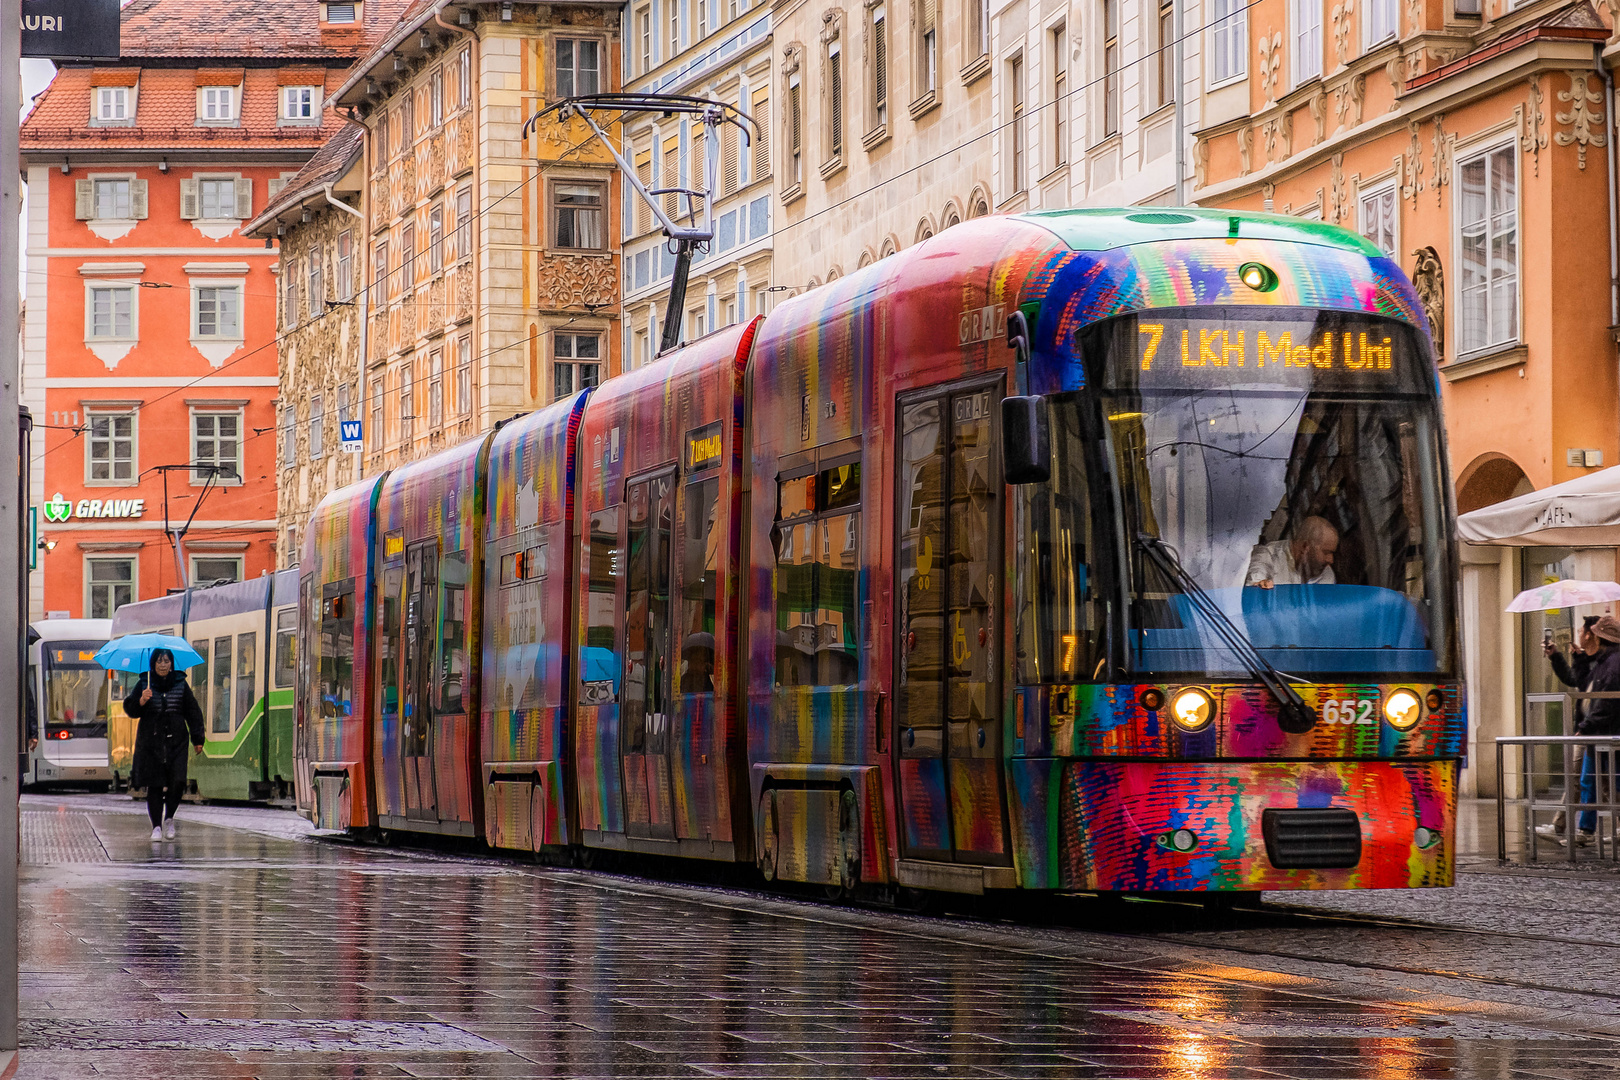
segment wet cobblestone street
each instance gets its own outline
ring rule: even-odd
[[[1159,905],[1060,902],[1051,923],[898,915],[740,891],[434,852],[369,849],[309,836],[304,822],[285,812],[186,806],[177,841],[153,845],[141,806],[109,796],[26,796],[22,810],[22,1077],[612,1077],[1483,1077],[1545,1080],[1612,1077],[1620,1039],[1616,879],[1470,874],[1453,893],[1267,898],[1277,909],[1216,922]]]

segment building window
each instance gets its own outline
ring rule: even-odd
[[[242,336],[240,318],[240,286],[230,285],[226,286],[197,286],[194,293],[196,310],[195,336],[199,338],[213,338],[238,341]],[[288,287],[296,291],[296,282],[291,282]],[[291,305],[296,311],[296,295]]]
[[[1247,7],[1245,0],[1213,0],[1213,81],[1218,84],[1236,79],[1246,74],[1247,26],[1246,17]]]
[[[828,114],[828,137],[829,159],[835,159],[841,156],[843,151],[844,87],[843,74],[843,59],[840,40],[836,38],[828,45],[827,59],[829,107]]]
[[[1066,27],[1060,25],[1051,32],[1053,141],[1053,167],[1059,167],[1067,163],[1068,142],[1070,135],[1068,120],[1070,113],[1067,85]],[[1109,76],[1117,84],[1117,72]]]
[[[455,398],[455,408],[458,415],[467,416],[472,410],[472,340],[470,336],[461,336],[456,343]]]
[[[969,11],[971,54],[970,59],[986,56],[990,50],[990,0],[967,0]]]
[[[709,27],[709,5],[708,0],[697,0],[697,20],[695,30],[695,39],[701,39],[707,35]]]
[[[309,121],[318,118],[320,97],[319,88],[311,86],[287,86],[282,88],[282,119],[289,121]]]
[[[1119,0],[1103,0],[1103,18],[1104,32],[1103,55],[1104,137],[1119,133],[1121,120],[1120,65],[1119,30],[1120,25]]]
[[[1026,189],[1024,113],[1025,109],[1024,80],[1024,67],[1022,56],[1013,57],[1009,65],[1009,83],[1011,94],[1010,125],[1011,153],[1011,190],[1016,193]]]
[[[191,584],[202,585],[242,581],[242,560],[240,556],[195,555],[191,556]],[[245,650],[246,654],[251,658],[251,650]]]
[[[870,28],[873,60],[870,92],[873,105],[873,129],[886,125],[887,117],[888,64],[886,5],[878,4],[872,10]],[[765,127],[761,121],[761,131]]]
[[[472,77],[471,68],[470,49],[464,49],[461,54],[460,60],[457,66],[458,80],[458,108],[464,109],[471,103],[471,85]]]
[[[605,232],[604,193],[601,185],[559,182],[552,185],[554,230],[553,247],[581,250],[600,250],[606,247]]]
[[[100,220],[127,220],[133,217],[131,194],[132,181],[128,179],[97,179],[92,181],[94,201],[94,218]]]
[[[790,167],[788,171],[791,184],[796,187],[803,182],[802,110],[802,88],[799,76],[795,74],[790,77],[788,88],[788,108],[787,127]]]
[[[556,42],[556,83],[558,98],[564,98],[596,94],[600,89],[599,42],[595,40],[559,38]]]
[[[87,337],[93,339],[127,340],[135,337],[135,287],[131,285],[90,286],[88,300]]]
[[[916,96],[920,98],[937,91],[938,38],[937,0],[921,0],[921,16],[918,23],[917,84],[919,92]]]
[[[554,399],[562,398],[584,388],[599,385],[600,336],[588,334],[554,334]]]
[[[93,121],[97,126],[119,126],[129,124],[133,119],[129,104],[129,87],[97,87],[96,92],[96,105]]]
[[[414,286],[417,278],[416,255],[416,231],[414,223],[408,223],[403,226],[401,233],[401,275],[400,288],[404,290]]]
[[[459,260],[470,258],[472,254],[471,236],[472,220],[472,193],[471,186],[460,188],[456,195],[456,230],[458,238],[454,246],[454,257]]]
[[[233,122],[236,118],[235,105],[237,88],[228,86],[209,86],[199,88],[198,122],[205,124],[221,124]]]
[[[429,210],[428,251],[429,274],[436,274],[441,270],[444,262],[443,227],[444,211],[442,206],[434,206]]]
[[[89,618],[110,618],[117,609],[136,600],[135,559],[125,558],[92,558],[86,560],[88,582],[86,611]]]
[[[443,68],[438,68],[432,74],[429,85],[430,111],[431,126],[437,127],[443,123],[444,117],[444,75]]]
[[[434,350],[429,355],[428,416],[431,431],[439,431],[444,421],[443,384],[443,355],[441,350]]]
[[[1459,167],[1460,290],[1461,306],[1458,330],[1459,352],[1466,353],[1518,340],[1518,261],[1516,160],[1512,145],[1493,149],[1465,159]]]
[[[1158,49],[1156,56],[1158,91],[1158,105],[1165,105],[1175,101],[1175,58],[1174,7],[1173,0],[1161,0],[1158,9],[1157,23]]]
[[[323,401],[319,394],[310,398],[309,415],[309,456],[312,460],[322,458],[324,451],[325,419]]]
[[[325,21],[330,24],[350,24],[356,21],[357,4],[353,2],[337,2],[333,1],[325,4]]]
[[[290,404],[282,407],[281,412],[281,459],[283,468],[289,468],[296,464],[296,435],[297,413],[296,406]]]
[[[380,377],[370,383],[370,413],[371,445],[374,450],[380,449],[383,444],[384,430],[384,379]]]
[[[1366,0],[1366,6],[1363,11],[1364,46],[1369,49],[1375,45],[1395,35],[1398,31],[1398,6],[1396,0]],[[1455,9],[1461,14],[1465,9],[1464,4],[1458,3]]]
[[[91,484],[133,483],[135,479],[135,430],[136,414],[132,411],[117,413],[87,412],[86,446],[87,450],[86,479]]]
[[[234,178],[198,179],[198,191],[200,202],[200,217],[206,220],[231,219],[236,217],[236,182]]]
[[[283,288],[283,298],[284,302],[282,324],[284,332],[292,330],[300,320],[300,292],[296,260],[289,260],[285,271],[286,276]]]
[[[353,291],[352,260],[352,232],[346,229],[337,237],[336,283],[337,299],[347,301],[352,297]]]
[[[324,263],[322,250],[317,245],[308,256],[308,297],[310,318],[314,318],[324,313],[325,296],[323,275]]]
[[[223,412],[194,412],[192,414],[194,483],[203,483],[211,471],[217,472],[219,482],[239,481],[241,470],[240,449],[241,412],[237,411]]]
[[[651,70],[652,64],[652,37],[650,8],[643,8],[638,11],[636,15],[637,37],[639,44],[640,70],[643,74]]]
[[[337,388],[337,401],[338,419],[340,423],[347,422],[352,419],[350,407],[350,384],[344,383]]]
[[[755,121],[757,128],[752,147],[754,180],[762,179],[770,173],[769,83],[766,83],[753,90],[749,116]],[[704,164],[701,155],[695,152],[693,172],[695,188],[702,188],[704,180],[703,172]],[[696,141],[696,146],[701,150],[702,142],[701,138]]]
[[[372,293],[372,301],[374,305],[381,306],[386,302],[388,295],[386,286],[388,277],[388,254],[386,241],[380,240],[375,243],[374,252],[374,275]]]
[[[1359,199],[1358,217],[1361,232],[1387,256],[1395,259],[1397,248],[1398,201],[1395,186],[1391,184],[1373,191],[1363,192]]]
[[[1295,86],[1321,74],[1323,48],[1321,31],[1322,7],[1320,0],[1294,0],[1293,10],[1294,32],[1294,44],[1293,55],[1295,64],[1294,79]]]

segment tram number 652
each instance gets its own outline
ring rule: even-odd
[[[1348,725],[1369,725],[1374,723],[1373,717],[1376,701],[1372,699],[1327,699],[1321,705],[1321,717],[1324,722]]]

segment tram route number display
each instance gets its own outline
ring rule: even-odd
[[[1392,333],[1347,330],[1295,335],[1293,329],[1245,328],[1189,325],[1170,330],[1171,340],[1166,342],[1167,324],[1138,322],[1140,366],[1143,372],[1151,371],[1156,361],[1174,363],[1178,354],[1181,367],[1235,368],[1276,366],[1328,370],[1339,368],[1348,371],[1387,371],[1393,366],[1394,342]]]

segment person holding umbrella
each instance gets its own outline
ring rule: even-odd
[[[145,787],[153,841],[176,838],[174,815],[187,786],[187,739],[197,755],[203,753],[205,733],[203,713],[182,671],[176,670],[173,650],[158,647],[151,652],[150,668],[123,703],[127,715],[139,718],[131,772],[132,787]]]

